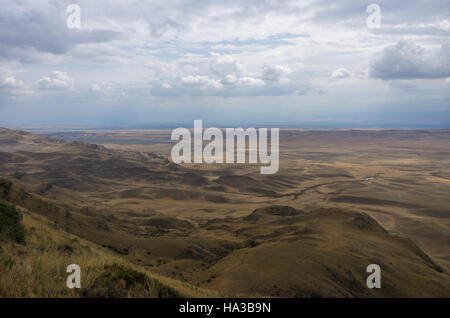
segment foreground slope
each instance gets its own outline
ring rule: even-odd
[[[55,223],[20,206],[15,206],[4,199],[10,190],[5,187],[5,179],[0,184],[0,219],[2,223],[0,227],[0,297],[208,297],[213,297],[217,295],[184,283],[149,272],[142,268],[128,262],[106,249],[55,227]],[[69,274],[65,272],[69,264],[78,264],[81,269],[81,289],[69,289],[66,285],[66,280]],[[38,199],[34,198],[29,199],[37,203]]]

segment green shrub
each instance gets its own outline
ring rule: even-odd
[[[11,190],[11,187],[12,185],[10,181],[6,179],[0,178],[0,200],[8,200],[9,195]]]
[[[90,289],[90,290],[84,292],[84,297],[127,297],[127,290],[132,287],[138,285],[143,285],[149,282],[149,278],[144,274],[122,265],[116,264],[105,265],[102,273],[94,282]]]
[[[148,277],[145,273],[137,271],[127,266],[115,263],[108,265],[104,265],[102,272],[94,281],[92,285],[87,289],[83,290],[81,294],[82,297],[97,298],[102,298],[106,297],[111,298],[121,298],[130,296],[130,290],[134,289],[141,297],[159,297],[163,298],[170,297],[181,297],[176,291],[171,288],[164,286],[158,282]],[[131,296],[135,296],[132,291]]]
[[[16,210],[15,207],[4,203],[0,202],[0,235],[19,243],[25,243],[25,231],[21,223],[21,219],[19,214]]]

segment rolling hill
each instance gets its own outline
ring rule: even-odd
[[[9,242],[5,254],[13,263],[28,262],[29,268],[40,266],[43,271],[36,279],[42,282],[57,268],[60,279],[65,275],[61,266],[77,255],[76,260],[94,268],[96,276],[89,281],[84,296],[159,296],[186,296],[325,297],[448,297],[450,293],[450,277],[445,268],[427,254],[411,239],[397,235],[387,230],[374,218],[356,208],[347,205],[350,196],[339,196],[335,189],[328,201],[313,201],[321,192],[337,185],[350,189],[365,184],[342,169],[322,168],[317,175],[318,182],[311,171],[284,170],[268,179],[256,173],[257,167],[198,167],[190,165],[175,165],[162,155],[154,152],[118,149],[82,142],[65,140],[0,128],[0,199],[22,211],[27,240],[27,245]],[[16,278],[17,290],[8,295],[19,296],[21,283],[27,295],[79,296],[49,282],[46,289],[36,291],[36,287]],[[368,264],[380,264],[382,271],[382,289],[374,290],[365,287]],[[129,269],[147,275],[149,280],[136,273],[138,284],[132,287],[121,279]],[[123,285],[110,295],[104,290],[109,279]],[[141,283],[157,285],[150,291]],[[384,199],[383,204],[396,201]],[[70,245],[67,249],[58,246]]]

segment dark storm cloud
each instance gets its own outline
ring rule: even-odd
[[[428,52],[422,47],[411,42],[403,41],[399,41],[397,44],[389,46],[374,56],[371,62],[370,74],[372,77],[386,80],[397,79],[419,79],[442,78],[450,77],[450,43],[443,44],[439,50]]]
[[[67,15],[65,6],[52,3],[51,5],[42,6],[36,5],[31,8],[24,9],[25,5],[22,1],[10,3],[3,3],[0,12],[0,56],[7,59],[18,60],[22,62],[32,62],[40,59],[38,54],[47,53],[58,55],[66,54],[78,44],[87,43],[96,43],[107,42],[119,38],[120,34],[114,31],[106,30],[69,29],[66,24]]]

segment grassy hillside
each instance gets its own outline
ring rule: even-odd
[[[448,297],[450,293],[450,277],[420,249],[412,241],[388,234],[372,217],[355,212],[336,209],[319,209],[308,212],[285,206],[273,206],[257,209],[247,217],[234,219],[210,221],[205,227],[210,230],[233,235],[253,242],[251,247],[235,250],[215,264],[204,274],[212,278],[206,286],[213,289],[220,286],[225,293],[238,296],[243,295],[261,296],[266,295],[286,297]],[[370,264],[379,264],[382,269],[382,289],[368,289],[366,285],[366,267]]]
[[[51,202],[34,194],[30,194],[3,178],[0,183],[0,221],[0,236],[2,240],[0,255],[0,296],[7,297],[216,297],[219,291],[227,296],[284,297],[445,297],[450,295],[449,275],[411,241],[388,234],[373,218],[361,213],[336,209],[319,209],[307,212],[287,206],[273,206],[257,209],[245,217],[213,219],[201,223],[195,232],[191,234],[192,226],[179,224],[180,232],[186,231],[184,237],[174,238],[173,243],[201,242],[202,249],[182,248],[170,263],[153,269],[161,274],[149,271],[122,258],[120,250],[102,247],[64,231],[56,220],[42,215],[57,216],[63,212]],[[370,290],[365,286],[366,266],[373,263],[380,264],[383,270],[383,288],[379,290]],[[66,269],[69,264],[79,264],[82,271],[82,289],[67,289],[66,284],[67,274]],[[152,222],[158,228],[162,228],[174,220],[153,218]],[[154,236],[154,244],[162,244],[163,240]],[[168,276],[184,278],[184,282]],[[7,203],[6,199],[22,206]],[[34,209],[39,215],[29,210]]]
[[[215,295],[181,282],[150,273],[143,269],[129,263],[107,250],[63,231],[55,229],[52,223],[43,217],[22,209],[16,211],[15,207],[3,202],[0,206],[0,216],[1,222],[0,235],[1,239],[0,252],[0,297],[202,297]],[[66,280],[68,276],[66,269],[69,264],[79,264],[81,269],[81,289],[70,289],[66,287]],[[20,223],[20,213],[24,219]]]

